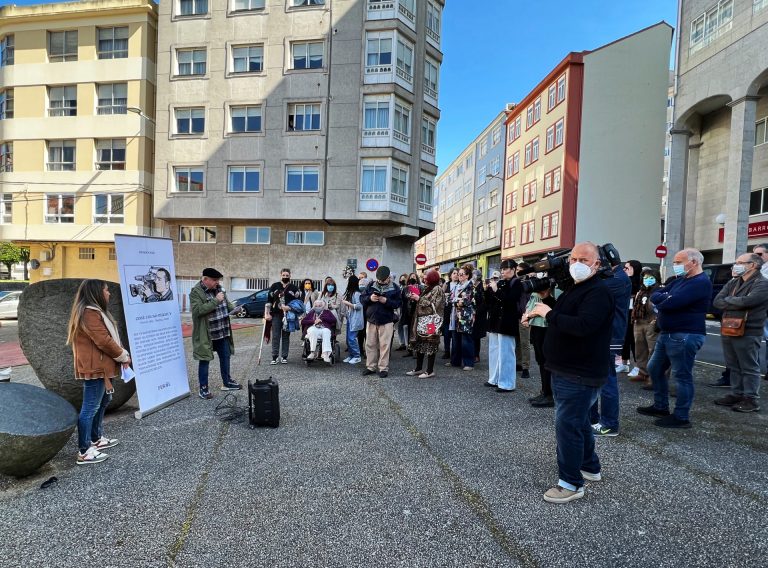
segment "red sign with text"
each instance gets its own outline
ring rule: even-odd
[[[662,245],[661,245],[656,248],[655,253],[656,257],[662,259],[660,258],[664,258],[667,256],[668,250],[666,246]]]
[[[761,222],[751,223],[748,226],[748,238],[754,238],[759,237],[768,236],[768,221]],[[718,242],[724,242],[724,229],[722,226],[718,231]]]
[[[415,256],[415,260],[416,264],[421,265],[419,266],[426,264],[427,260],[426,254],[420,253]]]

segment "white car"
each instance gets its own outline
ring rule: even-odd
[[[13,291],[0,298],[0,318],[4,319],[9,318],[18,318],[18,305],[22,291]]]

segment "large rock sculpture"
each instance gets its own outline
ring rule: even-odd
[[[39,379],[46,388],[60,395],[79,410],[82,402],[82,382],[74,379],[73,357],[71,347],[66,344],[67,326],[76,292],[83,279],[58,279],[31,284],[22,294],[18,309],[19,339],[23,352]],[[120,286],[110,282],[108,286],[111,293],[109,311],[117,322],[122,344],[130,351],[124,319]],[[108,410],[118,408],[131,398],[135,392],[135,382],[125,383],[120,379],[113,381],[115,392]]]
[[[0,383],[0,473],[17,477],[30,475],[56,455],[67,442],[76,426],[78,415],[73,406],[57,394],[35,386],[19,383]]]

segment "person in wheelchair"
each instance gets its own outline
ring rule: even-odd
[[[307,362],[313,360],[318,356],[316,350],[318,339],[321,339],[321,357],[326,363],[331,364],[331,357],[333,350],[332,339],[335,339],[336,331],[336,318],[332,312],[326,308],[326,303],[319,299],[314,302],[313,309],[308,312],[301,321],[302,330],[306,337],[308,344],[308,354],[306,358]]]

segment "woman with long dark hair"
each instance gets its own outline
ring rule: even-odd
[[[76,380],[83,380],[83,399],[78,422],[78,449],[77,464],[88,464],[102,462],[110,456],[100,451],[118,445],[118,440],[105,437],[103,433],[103,419],[106,408],[111,401],[113,392],[112,381],[121,374],[121,367],[128,367],[131,361],[129,353],[121,345],[116,323],[107,310],[110,294],[106,281],[86,278],[81,284],[76,294],[68,325],[67,345],[72,345]]]
[[[476,313],[475,291],[471,283],[473,265],[466,265],[458,270],[458,285],[453,289],[449,301],[452,306],[451,316],[452,320],[452,342],[450,362],[444,364],[448,366],[460,367],[465,371],[472,371],[474,367],[474,341],[472,336]]]
[[[440,342],[440,335],[442,326],[435,326],[433,322],[431,328],[428,323],[430,316],[442,316],[445,300],[445,295],[439,283],[441,278],[436,270],[429,270],[425,276],[425,287],[416,301],[413,310],[413,317],[410,332],[410,346],[416,355],[416,362],[415,369],[406,373],[409,376],[416,376],[422,379],[433,378],[435,361]],[[420,325],[419,318],[425,318],[424,325]],[[425,354],[427,359],[427,365],[425,370],[424,365]]]
[[[348,349],[350,355],[344,359],[344,363],[356,364],[361,362],[361,354],[358,339],[358,332],[364,328],[363,306],[360,300],[361,295],[359,287],[359,280],[356,275],[352,275],[348,278],[347,285],[342,302],[346,308],[347,314],[347,325],[346,340]]]
[[[308,312],[313,309],[314,303],[320,296],[319,291],[315,290],[314,286],[314,282],[309,278],[304,278],[302,285],[302,289],[301,291],[305,308],[305,312],[309,313]]]
[[[347,314],[342,303],[342,298],[338,291],[335,280],[331,277],[327,277],[321,294],[320,299],[324,301],[327,309],[331,311],[336,318],[336,326],[337,332],[341,331],[342,321],[343,317]]]
[[[443,332],[444,353],[442,359],[451,359],[452,324],[451,317],[452,306],[448,300],[454,290],[458,285],[458,268],[453,268],[450,273],[448,279],[443,285],[443,289],[446,299],[444,311],[443,327],[442,334]]]
[[[632,322],[633,301],[635,297],[642,285],[642,266],[640,262],[636,260],[630,260],[624,263],[624,270],[631,282],[632,286],[631,298],[629,308],[626,333],[621,355],[622,359],[621,363],[616,366],[616,373],[627,372],[629,377],[637,377],[640,371],[636,364],[630,371],[630,357],[634,358],[637,364],[637,356],[635,347],[634,332],[634,326]]]

